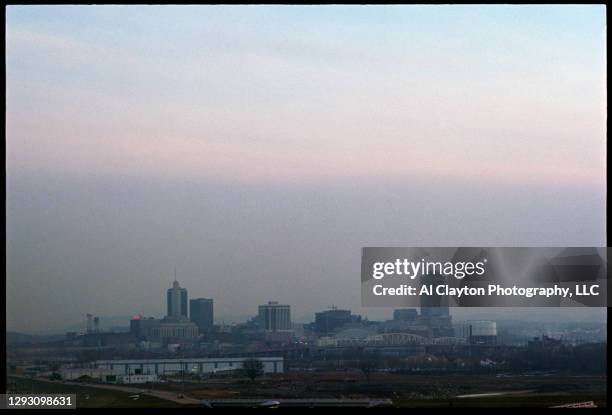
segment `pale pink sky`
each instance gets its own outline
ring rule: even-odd
[[[461,9],[399,8],[390,16],[382,9],[371,9],[370,15],[351,9],[325,9],[302,16],[283,7],[254,10],[217,8],[175,9],[170,20],[150,9],[84,8],[9,8],[7,23],[7,164],[9,171],[36,170],[83,175],[124,175],[160,177],[220,178],[237,181],[313,180],[357,177],[407,178],[414,174],[542,183],[553,180],[601,186],[605,172],[605,17],[603,8],[516,9]],[[272,21],[279,23],[262,30],[259,23]],[[431,19],[429,26],[419,25],[420,19]],[[116,23],[117,33],[108,31]]]

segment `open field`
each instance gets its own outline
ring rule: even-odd
[[[23,392],[76,393],[78,407],[164,407],[191,406],[170,400],[184,390],[186,401],[241,399],[245,400],[338,399],[392,399],[394,406],[409,407],[547,407],[577,402],[592,401],[599,407],[607,407],[606,385],[607,379],[605,375],[536,374],[530,373],[500,376],[492,375],[440,374],[400,374],[374,373],[368,381],[359,371],[335,372],[288,373],[263,377],[253,381],[243,378],[221,378],[187,382],[183,384],[172,382],[147,385],[105,386],[105,387],[146,390],[153,389],[156,396],[143,395],[136,401],[128,397],[135,392],[101,389],[94,387],[70,385],[11,377],[10,381]]]
[[[181,406],[181,404],[151,396],[141,395],[138,400],[134,400],[129,397],[131,393],[114,390],[83,386],[78,386],[52,382],[47,382],[39,380],[13,377],[9,376],[8,383],[10,392],[27,393],[53,393],[76,394],[77,398],[76,402],[77,408],[96,408],[119,407],[176,407]]]
[[[335,398],[339,397],[354,398],[389,398],[400,401],[409,400],[427,400],[436,399],[445,400],[463,395],[489,393],[521,393],[514,396],[499,395],[498,399],[518,399],[528,395],[552,396],[553,401],[555,396],[572,395],[605,395],[607,380],[606,375],[531,374],[503,375],[505,376],[466,374],[400,374],[374,373],[368,381],[359,371],[333,372],[290,373],[260,378],[252,382],[244,378],[228,379],[211,379],[199,382],[186,383],[184,387],[187,393],[198,398],[231,398],[269,396],[280,398]],[[169,383],[159,387],[171,389],[181,386]],[[460,398],[469,401],[474,401],[478,398]]]
[[[394,400],[394,406],[405,407],[423,408],[430,407],[466,408],[475,407],[489,408],[512,407],[541,407],[546,408],[564,404],[580,402],[592,401],[599,407],[606,407],[607,401],[607,397],[605,393],[588,394],[573,394],[569,393],[559,394],[533,394],[528,393],[508,396],[491,396],[485,397],[460,399],[456,398],[444,399],[418,399]]]

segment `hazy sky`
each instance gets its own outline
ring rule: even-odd
[[[272,299],[291,304],[295,319],[311,318],[313,312],[335,303],[375,318],[389,317],[391,310],[360,308],[360,247],[365,246],[554,246],[605,245],[605,145],[606,99],[605,10],[603,6],[426,7],[416,6],[236,7],[10,6],[6,15],[7,105],[7,328],[25,331],[59,328],[84,319],[84,314],[162,316],[174,266],[191,296],[214,297],[217,320],[256,313],[257,305]]]

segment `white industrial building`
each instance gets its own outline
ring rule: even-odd
[[[186,373],[198,375],[207,374],[241,369],[243,361],[249,358],[241,357],[243,358],[194,358],[172,359],[152,359],[130,360],[100,360],[93,363],[95,368],[108,370],[117,375],[155,375],[159,376]],[[263,363],[263,369],[264,373],[282,373],[284,369],[283,357],[262,357],[257,359]]]
[[[88,368],[67,367],[60,370],[59,374],[63,380],[72,381],[82,380],[84,378],[89,378],[106,383],[131,384],[140,384],[159,381],[157,374],[120,374],[107,368],[102,367],[96,368],[92,367]]]
[[[60,369],[59,373],[62,379],[62,380],[73,381],[85,377],[97,380],[106,381],[107,376],[113,375],[112,371],[102,368],[90,368],[68,367]]]
[[[117,382],[124,384],[136,384],[153,383],[159,381],[158,375],[154,374],[147,374],[143,375],[129,375],[119,376]]]

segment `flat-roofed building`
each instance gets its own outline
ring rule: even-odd
[[[162,319],[146,318],[138,315],[133,317],[130,323],[130,332],[139,339],[153,342],[157,342],[165,344],[172,343],[181,343],[193,341],[197,339],[199,332],[198,328],[196,324],[186,319],[166,318]]]
[[[293,330],[292,329],[290,307],[289,305],[280,304],[271,300],[268,304],[260,305],[258,309],[258,317],[261,330],[266,332],[289,331]]]
[[[155,375],[159,376],[176,375],[183,373],[187,373],[199,375],[242,369],[242,362],[250,358],[244,357],[236,358],[194,358],[172,359],[146,359],[124,360],[99,360],[94,362],[94,367],[98,369],[103,369],[118,375]],[[284,370],[284,361],[283,357],[262,357],[257,359],[263,363],[263,369],[264,373],[282,373]]]
[[[314,330],[317,335],[322,336],[329,336],[352,324],[361,324],[361,316],[352,315],[350,310],[344,310],[333,308],[331,309],[315,313]]]
[[[191,321],[197,325],[200,333],[208,333],[213,331],[214,319],[213,299],[201,298],[189,300],[189,317]]]

